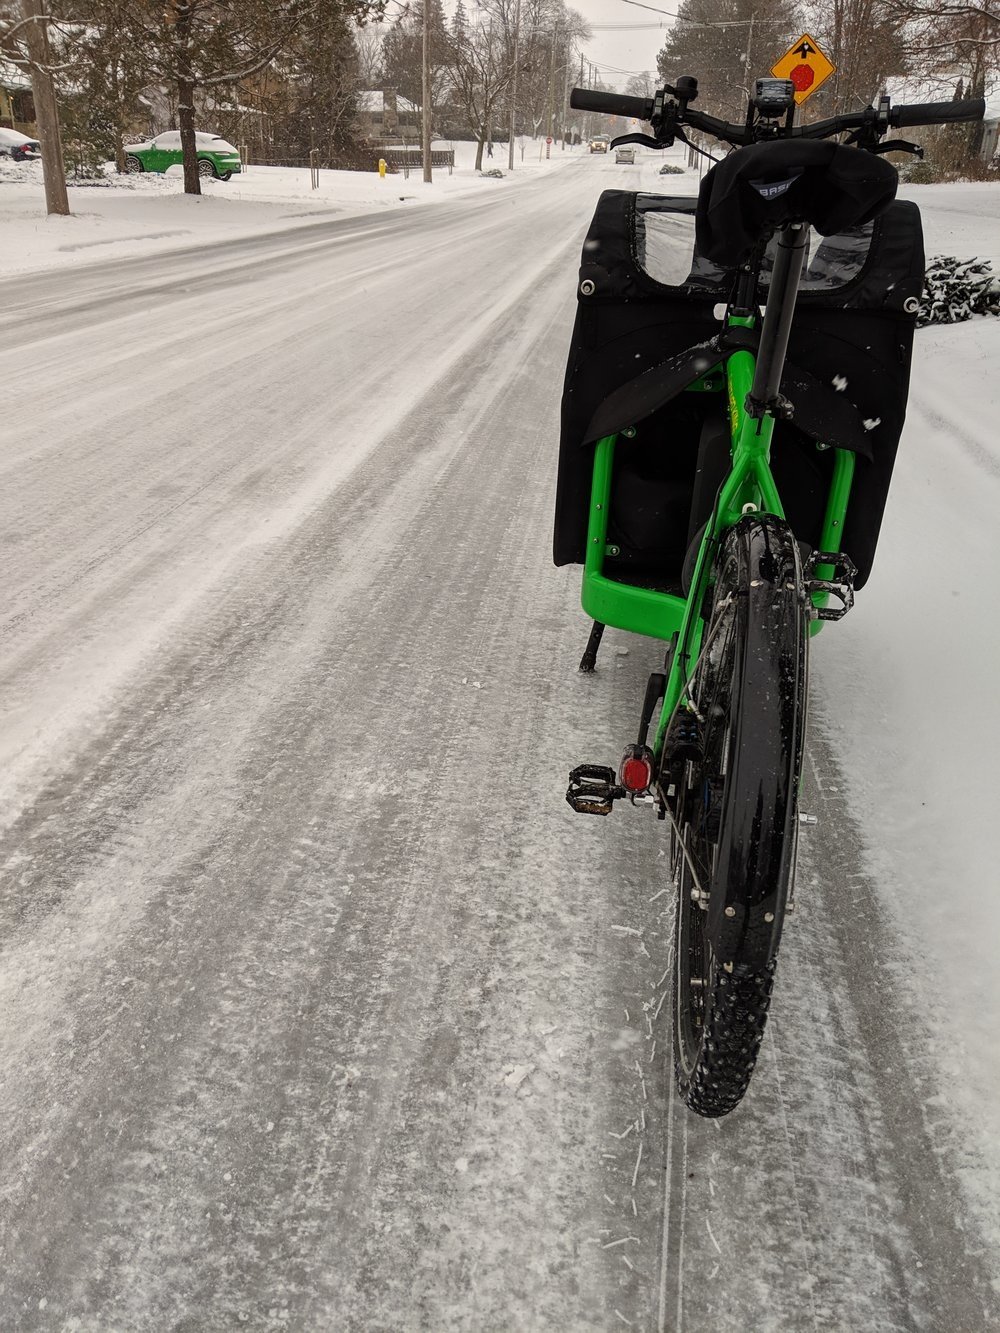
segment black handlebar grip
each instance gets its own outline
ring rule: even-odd
[[[579,88],[573,88],[570,97],[570,105],[573,109],[620,116],[648,121],[653,112],[653,100],[619,94]]]
[[[985,112],[985,99],[979,99],[934,103],[903,105],[892,107],[890,113],[890,124],[895,127],[930,125],[967,121],[974,121],[983,119]]]

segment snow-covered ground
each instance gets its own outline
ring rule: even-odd
[[[574,672],[587,628],[576,606],[579,573],[547,564],[559,394],[582,232],[601,187],[695,191],[697,175],[661,177],[653,154],[631,167],[559,151],[502,182],[443,172],[432,187],[331,172],[313,198],[306,173],[259,170],[189,201],[173,178],[73,191],[74,218],[45,221],[38,180],[0,179],[0,300],[28,389],[6,390],[1,464],[5,598],[0,644],[3,865],[0,922],[0,1327],[77,1329],[426,1327],[977,1330],[996,1326],[1000,1123],[998,905],[992,825],[1000,709],[993,675],[1000,477],[1000,320],[918,332],[909,413],[873,575],[851,615],[813,641],[813,754],[806,794],[821,823],[804,838],[799,915],[789,927],[762,1068],[744,1107],[720,1126],[694,1121],[670,1095],[663,1015],[671,910],[659,829],[635,820],[580,821],[562,801],[570,764],[614,759],[658,650],[610,631],[595,678]],[[1000,259],[995,186],[911,187],[923,210],[928,252]]]
[[[185,196],[181,168],[175,166],[163,175],[145,174],[118,178],[109,168],[106,184],[69,185],[71,217],[45,216],[41,163],[15,164],[0,157],[0,275],[73,265],[82,261],[131,257],[307,226],[313,223],[402,208],[433,206],[470,194],[505,191],[566,165],[583,150],[553,147],[546,159],[544,141],[516,141],[514,172],[508,173],[508,145],[495,144],[493,158],[483,157],[483,173],[499,168],[505,175],[500,179],[475,172],[476,144],[465,141],[447,141],[433,146],[455,149],[455,169],[433,168],[433,182],[425,184],[421,170],[388,174],[319,170],[317,188],[313,188],[310,170],[253,165],[230,181],[202,180],[202,196]]]

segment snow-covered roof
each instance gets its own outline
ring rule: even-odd
[[[380,90],[366,90],[358,93],[357,98],[358,109],[363,112],[376,113],[384,113],[385,105],[385,93]],[[415,113],[420,109],[401,95],[396,96],[396,108],[399,113],[407,112]]]

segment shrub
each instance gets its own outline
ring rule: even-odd
[[[945,177],[941,170],[933,161],[925,160],[914,160],[899,168],[900,181],[909,184],[928,184],[940,182]]]
[[[940,323],[946,324],[964,321],[976,314],[1000,316],[1000,278],[994,274],[989,263],[978,258],[962,261],[952,256],[935,256],[930,259],[926,267],[924,287],[917,322],[919,326]]]

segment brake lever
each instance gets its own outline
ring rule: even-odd
[[[895,151],[908,153],[920,159],[924,158],[924,147],[909,141],[899,140],[892,140],[880,144],[876,147],[869,150],[876,154],[882,154]]]
[[[612,148],[631,143],[640,144],[649,147],[660,149],[667,146],[651,136],[640,133],[632,133],[627,135],[621,136],[616,138],[611,141]]]

